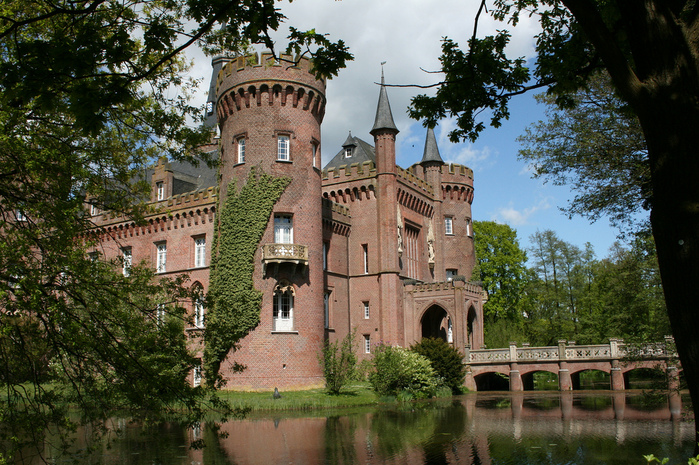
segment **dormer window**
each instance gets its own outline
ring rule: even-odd
[[[206,104],[206,114],[209,115],[213,114],[214,110],[214,102],[210,101],[209,100]]]
[[[164,184],[161,180],[160,182],[156,182],[156,184],[157,200],[159,201],[163,200],[165,196]]]
[[[345,158],[352,158],[352,156],[353,152],[352,147],[346,147],[345,150]]]

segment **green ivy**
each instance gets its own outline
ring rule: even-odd
[[[222,362],[237,343],[260,323],[262,293],[253,286],[254,256],[268,223],[274,206],[290,182],[289,178],[279,178],[266,174],[258,167],[252,169],[244,186],[238,191],[235,181],[229,184],[227,197],[218,212],[218,220],[214,239],[207,309],[204,357],[204,370],[207,383],[211,386],[220,385],[222,380],[219,370]]]

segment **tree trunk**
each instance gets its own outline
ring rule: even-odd
[[[695,106],[694,100],[685,94],[683,98],[667,98],[664,105],[652,109],[641,120],[648,144],[653,188],[651,222],[657,248],[659,265],[668,313],[679,356],[691,396],[695,419],[699,419],[699,110]]]

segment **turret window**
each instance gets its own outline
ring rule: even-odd
[[[447,235],[452,235],[454,234],[453,229],[453,218],[451,217],[445,217],[444,221],[445,233]]]
[[[237,163],[240,164],[245,163],[246,138],[242,137],[237,140]]]
[[[277,161],[290,161],[290,139],[288,135],[279,135],[277,141],[278,139],[278,154]]]
[[[156,183],[157,200],[160,201],[164,199],[165,197],[164,183],[162,181]]]

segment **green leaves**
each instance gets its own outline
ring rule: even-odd
[[[251,170],[246,183],[238,190],[234,182],[229,185],[227,197],[219,209],[214,249],[212,255],[210,281],[208,296],[207,328],[205,334],[204,367],[207,383],[211,386],[219,385],[223,382],[218,368],[234,345],[259,324],[262,298],[261,292],[255,289],[253,281],[254,256],[271,216],[273,208],[291,179],[273,177],[256,168]]]

